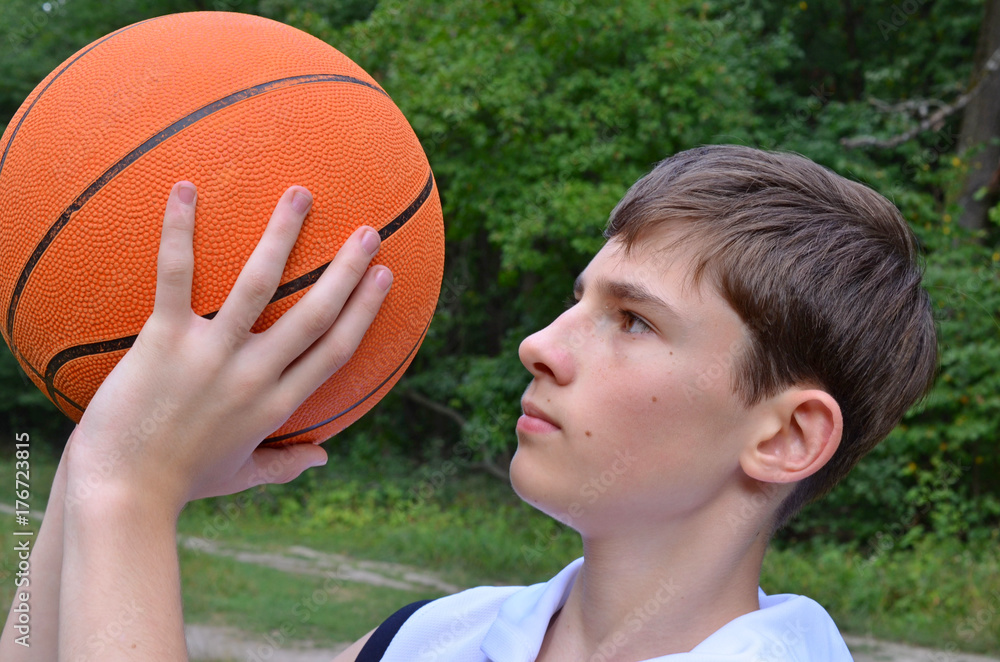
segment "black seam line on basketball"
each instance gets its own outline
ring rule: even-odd
[[[378,232],[382,242],[390,237],[419,211],[431,194],[434,184],[433,176],[430,174],[423,188],[416,199],[404,210]],[[277,289],[269,302],[273,303],[291,295],[315,283],[331,263],[327,262],[311,271],[281,285]]]
[[[123,28],[95,42],[65,65],[45,86],[34,99],[29,107],[22,116],[15,127],[2,156],[0,156],[0,174],[2,172],[8,153],[21,126],[32,110],[44,94],[54,82],[74,64],[93,50],[107,41],[129,30],[153,19],[147,19],[145,20]]]
[[[400,364],[377,386],[370,392],[346,409],[326,420],[301,429],[291,433],[287,433],[276,437],[268,437],[261,443],[271,443],[285,440],[327,425],[337,420],[362,404],[372,397],[396,375],[413,355],[422,342],[429,327],[430,322],[429,320],[420,337]]]
[[[50,359],[46,367],[44,376],[25,359],[26,365],[45,382],[47,393],[52,397],[55,393],[82,412],[85,408],[79,405],[55,388],[54,381],[59,370],[68,362],[86,356],[117,351],[130,348],[137,336],[131,336],[70,347],[59,352]],[[424,186],[412,203],[382,228],[378,231],[383,242],[390,237],[416,214],[430,196],[434,186],[433,174],[430,173]],[[268,304],[273,303],[313,284],[328,266],[328,262],[306,274],[288,282],[278,288]],[[202,316],[207,319],[212,319],[220,312],[216,310]]]
[[[16,348],[12,348],[12,352],[15,352],[18,359],[18,367],[25,376],[27,376],[23,366],[27,366],[36,377],[44,383],[44,375],[23,356]],[[67,395],[54,387],[52,391],[63,399],[73,404],[79,408]],[[63,412],[69,414],[62,407],[57,404],[55,405]]]
[[[57,392],[54,386],[54,380],[57,372],[64,364],[75,359],[91,355],[106,353],[128,349],[133,345],[137,335],[130,336],[80,345],[68,348],[59,352],[50,360],[46,370],[44,379],[47,393],[54,402],[54,396]],[[84,407],[60,393],[61,397],[78,410],[83,411]]]
[[[415,215],[430,196],[434,186],[433,174],[430,172],[423,188],[411,204],[382,228],[378,231],[381,241],[385,241]],[[326,262],[313,270],[279,286],[269,301],[269,305],[274,303],[314,284],[330,264],[330,262]],[[201,316],[207,319],[213,319],[219,312],[214,311]]]
[[[94,42],[70,61],[60,70],[55,75],[38,94],[31,103],[14,128],[0,158],[0,173],[1,175],[9,152],[14,143],[18,133],[21,127],[39,101],[60,76],[81,59],[93,50],[111,39],[151,20],[155,20],[155,17],[125,27]],[[9,340],[10,348],[19,355],[21,355],[15,345],[12,333],[8,330],[7,336]],[[41,374],[36,368],[25,361],[29,368],[41,378]]]
[[[357,402],[343,411],[324,421],[291,433],[271,438],[266,438],[265,442],[281,441],[310,431],[328,424],[347,414],[377,393],[402,367],[412,356],[421,343],[429,327],[429,320],[420,337],[400,364],[376,387]],[[79,346],[65,350],[53,358],[53,362],[63,354],[71,353],[75,350],[81,350],[77,354],[64,359],[62,363],[86,356],[128,349],[133,345],[137,336],[133,336]],[[52,381],[55,373],[46,376],[46,386],[50,395],[55,403],[54,394],[58,394],[60,398],[75,408],[82,412],[85,408],[54,388]],[[94,351],[85,351],[89,349]]]
[[[311,74],[273,80],[236,92],[211,103],[177,121],[148,139],[113,165],[85,189],[49,229],[27,260],[13,290],[7,313],[6,327],[8,336],[13,338],[12,329],[19,299],[35,266],[49,246],[74,215],[78,211],[109,182],[156,146],[204,118],[239,102],[276,90],[306,84],[330,82],[345,82],[365,86],[387,97],[386,93],[375,85],[353,77],[335,74]]]
[[[28,367],[35,376],[44,383],[45,375],[41,372],[25,358],[18,349],[12,347],[12,351],[15,351],[19,360],[18,366],[23,370],[21,363],[23,360],[23,365]],[[58,389],[53,385],[51,389],[46,390],[57,395],[64,400],[68,402],[83,412],[83,408],[76,403],[64,393]],[[64,409],[57,404],[56,406],[66,413]]]
[[[32,373],[36,375],[39,379],[43,379],[44,375],[24,357],[20,350],[13,346],[11,347],[12,353],[16,353],[16,357],[21,361],[23,358],[23,363],[30,369]]]

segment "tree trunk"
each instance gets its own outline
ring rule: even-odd
[[[989,77],[983,83],[982,87],[965,109],[958,146],[959,152],[968,162],[969,171],[958,201],[963,210],[958,223],[965,228],[976,230],[986,228],[988,210],[997,200],[1000,187],[1000,144],[995,144],[1000,138],[1000,75],[989,75],[985,68],[987,61],[1000,46],[1000,0],[987,0],[984,19],[979,33],[975,58],[972,88],[983,75]],[[985,187],[989,194],[976,200],[976,193]],[[972,150],[971,155],[966,155],[967,150]]]

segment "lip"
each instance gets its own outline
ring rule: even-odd
[[[518,420],[517,425],[517,429],[523,431],[540,433],[556,431],[561,429],[547,414],[529,401],[523,400],[522,405],[523,414]]]

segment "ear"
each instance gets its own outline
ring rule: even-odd
[[[842,414],[839,405],[831,395],[819,389],[792,388],[774,397],[768,404],[770,426],[757,440],[746,448],[740,458],[740,465],[751,478],[770,483],[790,483],[800,481],[822,468],[834,454],[839,446],[843,430]]]

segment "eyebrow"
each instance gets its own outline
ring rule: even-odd
[[[664,314],[682,323],[687,323],[687,318],[675,307],[654,294],[641,283],[624,281],[616,281],[601,277],[595,280],[594,286],[602,296],[632,304],[641,304],[654,307]],[[582,296],[584,289],[583,273],[575,279],[573,289],[574,295],[578,297]]]

